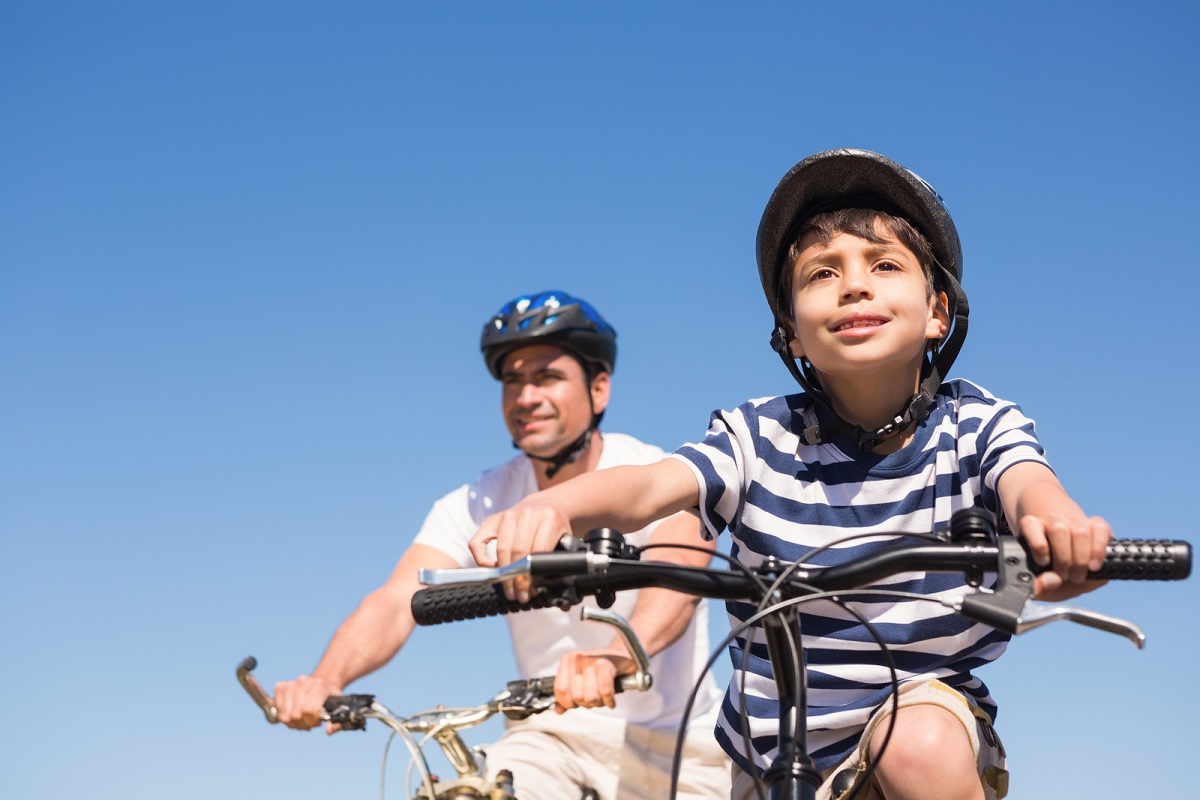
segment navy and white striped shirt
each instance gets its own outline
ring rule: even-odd
[[[728,529],[733,537],[731,554],[747,565],[758,565],[769,554],[786,561],[804,560],[808,552],[854,535],[869,534],[821,552],[810,564],[828,566],[891,546],[906,534],[945,530],[955,510],[980,505],[1000,515],[996,484],[1005,469],[1024,460],[1046,463],[1032,423],[1014,404],[996,398],[971,382],[956,380],[942,385],[930,416],[917,427],[912,441],[898,452],[884,456],[839,448],[836,444],[806,445],[798,434],[819,420],[811,398],[803,394],[753,400],[730,412],[714,412],[705,441],[682,447],[672,455],[692,468],[700,487],[699,511],[708,536]],[[813,601],[799,606],[809,677],[809,749],[821,770],[830,768],[851,753],[871,713],[890,695],[890,675],[878,647],[861,623],[830,601]],[[902,681],[937,679],[969,695],[993,717],[996,705],[971,670],[997,658],[1006,647],[1008,636],[968,620],[933,602],[889,598],[856,602],[856,606],[885,637]],[[723,747],[744,770],[752,756],[761,769],[768,766],[776,753],[779,707],[761,632],[749,650],[746,693],[754,755],[744,753],[738,669],[747,642],[739,637],[732,649],[735,673],[724,702],[716,733]],[[943,595],[969,591],[960,574],[905,573],[875,586],[923,594]],[[755,611],[748,603],[729,603],[731,624],[738,624]]]

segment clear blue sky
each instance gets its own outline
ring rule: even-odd
[[[234,665],[253,652],[270,682],[311,669],[338,622],[388,573],[436,498],[512,454],[500,421],[498,393],[476,350],[479,327],[500,304],[517,293],[556,286],[589,298],[619,330],[622,347],[607,426],[671,447],[702,436],[710,410],[793,387],[766,343],[771,320],[757,283],[753,246],[758,217],[777,180],[800,157],[839,145],[877,149],[921,173],[946,197],[964,242],[972,331],[954,372],[1018,402],[1037,422],[1052,461],[1079,502],[1127,537],[1195,538],[1197,399],[1195,221],[1200,214],[1200,75],[1193,41],[1200,17],[1192,3],[554,3],[68,2],[0,2],[0,610],[8,720],[0,737],[0,794],[13,798],[375,797],[384,731],[329,738],[268,727],[233,682]],[[983,675],[1001,702],[1000,723],[1020,799],[1190,795],[1194,785],[1198,583],[1110,586],[1081,602],[1143,624],[1148,648],[1062,625],[1023,636]],[[482,701],[512,675],[501,621],[422,631],[394,664],[360,684],[398,710]],[[392,759],[397,798],[403,758]]]

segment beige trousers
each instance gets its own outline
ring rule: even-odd
[[[488,778],[503,768],[513,772],[515,794],[522,800],[578,800],[585,786],[595,789],[601,800],[667,800],[669,794],[676,733],[642,728],[615,717],[574,711],[558,716],[551,711],[520,722],[509,723],[506,733],[486,748]],[[685,743],[677,796],[682,800],[727,800],[730,787],[729,761],[714,739],[710,724],[693,726]]]

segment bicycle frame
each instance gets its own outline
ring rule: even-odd
[[[482,753],[465,742],[459,731],[481,724],[497,714],[503,714],[511,719],[522,719],[549,709],[554,705],[554,675],[540,678],[510,681],[506,688],[484,704],[462,709],[438,708],[403,718],[395,714],[371,695],[361,694],[330,697],[325,704],[324,720],[340,725],[345,730],[362,729],[369,718],[377,720],[401,736],[415,761],[422,764],[422,788],[413,795],[413,800],[515,800],[511,773],[501,770],[492,782],[485,779],[486,770]],[[649,671],[649,658],[629,623],[618,614],[604,609],[586,607],[581,610],[581,619],[610,625],[620,633],[636,665],[635,673],[618,678],[617,691],[646,691],[652,686],[653,678]],[[273,700],[252,673],[258,661],[251,655],[238,664],[236,675],[239,683],[263,713],[268,723],[277,725],[279,720]],[[430,773],[421,754],[421,746],[430,739],[436,742],[457,776],[446,781],[435,779]],[[423,734],[425,738],[419,744],[413,740],[413,734]]]

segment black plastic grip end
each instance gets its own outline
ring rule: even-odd
[[[420,625],[432,625],[543,608],[551,606],[551,598],[543,594],[533,596],[527,604],[509,600],[504,596],[502,587],[497,584],[478,585],[432,587],[420,590],[414,594],[411,607],[416,623]]]
[[[1089,573],[1089,578],[1109,580],[1183,580],[1190,576],[1192,559],[1192,547],[1187,541],[1126,539],[1109,541],[1104,564],[1100,571]]]

